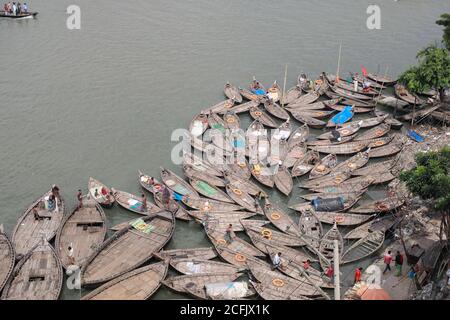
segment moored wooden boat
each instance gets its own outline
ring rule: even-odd
[[[349,179],[351,177],[351,173],[347,171],[342,171],[344,172],[337,172],[324,175],[314,179],[311,179],[302,183],[299,187],[307,189],[312,189],[317,188],[323,186],[338,185]]]
[[[286,110],[276,103],[272,101],[266,101],[265,103],[264,101],[264,106],[265,110],[277,118],[284,120],[288,120],[290,117]]]
[[[241,271],[241,268],[231,264],[220,262],[208,260],[182,259],[170,260],[170,265],[176,270],[181,273],[187,275],[193,274],[222,273],[236,273]]]
[[[371,215],[363,214],[358,214],[342,212],[337,213],[335,212],[315,212],[319,220],[323,223],[334,225],[332,224],[336,223],[341,226],[353,226],[361,224],[367,221],[373,217]]]
[[[283,255],[287,259],[292,260],[300,264],[301,264],[309,259],[312,263],[318,260],[309,254],[304,248],[293,248],[280,245],[276,245],[272,243],[268,240],[263,238],[255,239],[257,238],[250,238],[257,248],[259,248],[263,252],[269,255],[280,252],[282,257]]]
[[[235,100],[231,99],[227,99],[229,100],[222,101],[202,111],[204,113],[224,113],[232,109],[235,103]]]
[[[251,107],[249,111],[252,118],[259,121],[265,126],[273,128],[275,128],[278,126],[275,120],[267,113],[263,110],[258,107]]]
[[[14,248],[12,244],[7,235],[0,231],[0,292],[1,292],[5,284],[9,278],[12,273],[14,267],[15,261],[15,253]]]
[[[403,147],[403,143],[401,142],[400,142],[393,141],[388,144],[387,145],[371,149],[369,153],[369,157],[371,158],[388,156],[396,154],[401,151]]]
[[[338,193],[317,193],[301,194],[300,197],[308,201],[311,201],[318,198],[327,199],[332,198],[341,197],[345,199],[353,198],[357,198],[361,196],[366,190],[362,190],[360,191],[353,191]]]
[[[274,185],[273,173],[270,168],[268,168],[261,164],[254,164],[256,165],[252,165],[252,169],[251,171],[252,175],[257,181],[266,186],[272,188]]]
[[[320,157],[318,153],[314,151],[311,150],[307,152],[303,158],[297,160],[292,167],[291,173],[292,177],[296,177],[304,175],[311,171],[320,160]]]
[[[369,233],[381,230],[385,232],[391,228],[392,228],[396,221],[395,216],[386,216],[384,217],[375,219],[365,223],[353,229],[344,235],[344,239],[360,239],[366,237]]]
[[[311,170],[309,175],[309,179],[313,179],[322,176],[326,175],[331,172],[331,171],[337,164],[337,158],[335,154],[329,154],[320,160]]]
[[[357,154],[342,162],[338,163],[338,165],[332,169],[331,174],[338,172],[352,172],[362,167],[368,163],[369,157],[369,153],[370,152],[366,151],[365,152],[361,152]]]
[[[163,260],[170,259],[170,260],[185,259],[209,260],[217,257],[217,253],[213,247],[203,247],[201,248],[190,248],[180,249],[162,250],[154,254],[154,255],[159,257]]]
[[[368,140],[369,144],[368,143],[368,148],[376,148],[387,145],[388,144],[393,140],[394,136],[392,135],[389,135],[379,138]]]
[[[233,203],[229,203],[201,197],[197,198],[183,197],[182,202],[187,206],[191,208],[196,210],[211,211],[222,211],[226,212],[233,211],[237,211],[243,209],[240,205]]]
[[[388,133],[390,130],[390,125],[389,125],[385,123],[381,123],[375,127],[368,130],[363,133],[361,133],[354,138],[354,141],[363,141],[372,139],[376,139],[381,137]]]
[[[145,208],[143,205],[142,198],[127,192],[122,191],[111,188],[112,192],[115,199],[119,205],[128,210],[142,215],[146,215],[158,212],[162,210],[161,208],[154,204],[153,204],[147,200],[147,204]]]
[[[224,93],[227,98],[232,99],[238,103],[242,103],[242,99],[243,100],[238,88],[228,82],[227,82],[224,87]]]
[[[294,110],[301,111],[305,111],[307,112],[311,110],[321,110],[329,108],[329,106],[332,106],[336,104],[341,100],[339,99],[329,99],[331,100],[320,101],[304,104],[290,104],[285,108],[289,111]]]
[[[191,198],[198,198],[200,197],[198,193],[190,184],[180,177],[171,171],[167,169],[161,167],[161,176],[162,180],[167,187],[171,190],[179,194],[184,196],[188,196]]]
[[[254,93],[247,89],[243,88],[237,88],[239,89],[239,93],[245,98],[251,102],[256,102],[257,104],[255,105],[259,105],[261,98],[261,96]],[[248,111],[247,109],[246,111]]]
[[[393,196],[395,197],[388,197],[383,199],[371,201],[360,205],[356,208],[352,208],[351,213],[360,213],[364,214],[373,213],[382,213],[391,211],[403,205],[405,201],[405,199],[399,197]]]
[[[87,294],[80,300],[144,300],[148,299],[157,291],[161,284],[161,282],[166,276],[168,268],[168,261],[163,261],[154,263],[129,272],[106,283]]]
[[[327,139],[319,139],[311,141],[308,141],[306,142],[307,146],[326,146],[342,144],[348,142],[350,142],[356,135],[356,134],[348,136],[342,137],[341,136],[341,141],[337,141],[333,140],[334,141]]]
[[[15,251],[17,256],[26,254],[41,241],[43,236],[48,241],[53,239],[64,217],[65,205],[63,198],[61,196],[56,197],[55,206],[54,208],[49,208],[48,205],[49,204],[48,199],[52,195],[52,191],[50,190],[34,202],[27,208],[22,216],[18,220],[12,233],[11,240],[14,246]]]
[[[318,249],[320,252],[326,259],[321,259],[319,260],[324,271],[329,265],[329,261],[331,261],[334,257],[334,249],[335,245],[334,242],[336,239],[338,243],[339,255],[342,255],[344,245],[342,236],[338,229],[337,225],[338,224],[334,223],[332,228],[327,231],[320,241],[319,247]]]
[[[368,73],[367,76],[370,79],[376,82],[385,86],[387,86],[392,85],[396,83],[396,80],[391,77],[386,75],[382,75],[378,74]]]
[[[378,162],[373,164],[367,165],[361,168],[352,171],[352,175],[358,176],[373,175],[381,174],[387,170],[391,169],[398,160],[398,158],[393,158],[395,159],[391,159]]]
[[[275,103],[279,101],[282,95],[282,91],[278,84],[277,85],[277,81],[275,81],[271,87],[267,90],[267,97],[273,101]]]
[[[81,267],[85,261],[94,251],[98,247],[102,244],[105,238],[107,229],[106,224],[106,217],[104,212],[98,203],[92,199],[83,202],[83,207],[74,209],[70,215],[66,216],[57,233],[55,240],[55,250],[61,261],[62,266],[66,269],[71,265],[75,265]],[[69,254],[69,246],[73,249],[72,259]]]
[[[357,120],[345,123],[347,124],[345,125],[353,125],[360,124],[358,125],[362,128],[369,128],[377,125],[381,123],[387,119],[388,115],[389,114],[385,114],[379,116],[365,119]],[[329,127],[333,127],[335,126],[334,124],[330,124]]]
[[[350,141],[350,142],[332,145],[324,145],[310,146],[310,149],[314,150],[321,153],[332,154],[345,155],[354,154],[359,152],[366,148],[368,144],[368,142],[364,141]]]
[[[231,184],[227,184],[226,187],[226,191],[230,198],[235,202],[240,205],[247,210],[252,212],[256,212],[260,211],[260,207],[256,205],[255,199],[251,196],[244,190],[241,189],[235,185]]]
[[[217,212],[213,211],[209,212],[199,211],[192,211],[192,210],[188,212],[193,218],[203,222],[207,227],[212,227],[216,230],[224,233],[230,224],[232,225],[232,231],[243,231],[244,229],[240,221],[247,218],[252,217],[256,214],[255,213],[243,211],[223,212]]]
[[[198,156],[194,153],[189,152],[185,152],[183,155],[183,165],[187,165],[192,166],[195,170],[205,172],[205,170],[208,174],[220,177],[223,176],[223,171],[222,173],[221,168],[214,165],[208,161],[207,155],[199,156]],[[151,192],[153,191],[148,190]]]
[[[274,183],[277,189],[282,193],[287,196],[291,193],[293,186],[293,182],[292,177],[286,166],[282,165],[281,164],[278,168],[277,172],[275,173],[273,177]]]
[[[284,105],[285,105],[289,104],[299,98],[302,94],[302,90],[300,86],[298,85],[297,85],[284,92],[280,100],[280,103]]]
[[[323,128],[326,124],[326,122],[312,117],[306,112],[294,110],[291,113],[294,119],[313,128],[319,128],[317,129]]]
[[[239,189],[244,191],[248,193],[250,195],[254,196],[263,191],[262,190],[261,188],[251,181],[241,177],[233,173],[230,172],[225,174],[225,178],[233,185]]]
[[[273,204],[266,198],[265,203],[263,209],[265,215],[276,228],[286,233],[297,236],[301,234],[299,226],[294,221],[291,217],[278,206]]]
[[[183,165],[183,170],[186,176],[191,179],[195,179],[204,181],[211,185],[219,187],[224,187],[225,185],[223,179],[214,175],[212,175],[205,171],[199,171],[195,169],[192,166],[188,165]]]
[[[319,240],[322,238],[323,232],[323,228],[321,223],[317,216],[316,216],[312,210],[308,210],[302,212],[299,218],[299,224],[300,234],[306,237],[305,239],[309,242],[309,244],[315,248],[318,248],[319,244]]]
[[[351,99],[362,100],[362,101],[371,100],[372,98],[373,97],[369,96],[363,94],[357,93],[347,90],[334,86],[330,86],[331,90],[337,94],[338,95],[345,98]]]
[[[211,185],[204,181],[196,179],[189,179],[189,181],[193,188],[200,194],[211,199],[224,202],[233,203],[233,200],[223,191],[217,187]]]
[[[424,103],[424,101],[418,97],[412,94],[407,90],[405,86],[398,84],[397,83],[394,87],[394,91],[396,96],[400,99],[410,104],[420,105]]]
[[[248,226],[244,225],[245,230],[249,237],[253,237],[257,239],[263,238],[272,243],[276,245],[282,245],[290,247],[297,247],[305,245],[305,242],[298,236],[270,229],[264,226],[256,227],[258,226]]]
[[[326,118],[332,115],[335,111],[334,110],[328,111],[330,110],[302,110],[301,112],[302,114],[313,118],[320,119]],[[294,112],[296,112],[295,110]]]
[[[354,124],[346,125],[336,130],[340,135],[342,138],[345,137],[354,135],[361,127],[360,127],[359,123]],[[318,139],[332,139],[333,137],[332,132],[330,131],[315,137]]]
[[[327,185],[323,185],[319,187],[308,188],[312,191],[322,193],[339,193],[352,191],[357,192],[365,189],[372,184],[375,179],[370,176],[359,176],[357,177],[351,178],[340,183],[336,184],[336,182],[332,183],[327,183]]]
[[[250,179],[251,175],[251,171],[250,166],[248,162],[243,155],[241,159],[234,159],[228,163],[228,167],[230,172],[236,176],[241,177],[241,178],[246,180]]]
[[[162,211],[158,213],[138,219],[131,224],[117,232],[112,237],[108,239],[91,255],[82,268],[81,273],[82,285],[86,286],[106,282],[124,274],[136,268],[152,257],[153,253],[158,252],[172,237],[175,227],[175,220],[173,214],[167,211]]]
[[[295,100],[291,102],[288,106],[292,108],[293,107],[300,105],[304,105],[313,103],[317,100],[319,99],[320,95],[316,92],[310,92],[306,94],[301,96]]]
[[[12,274],[3,289],[1,300],[57,300],[62,289],[63,281],[63,270],[59,258],[49,243],[44,238],[40,238],[38,243],[33,246],[29,252],[24,255],[15,267]]]
[[[215,113],[210,113],[208,116],[208,124],[211,129],[211,131],[216,130],[220,132],[220,133],[224,133],[228,127],[227,126],[227,125],[223,119],[219,114]]]
[[[91,196],[93,198],[101,205],[105,207],[110,207],[114,204],[115,200],[110,189],[105,185],[99,181],[91,177],[90,176],[88,183],[88,189]]]
[[[306,125],[302,125],[297,128],[297,129],[293,131],[288,140],[289,149],[295,146],[303,143],[308,139],[309,135],[309,127]]]
[[[228,111],[223,115],[223,119],[227,126],[230,130],[236,130],[240,128],[240,119],[238,115],[237,117],[237,112],[235,111]]]
[[[348,248],[346,250],[343,254],[341,260],[341,264],[345,264],[360,260],[367,257],[371,255],[380,249],[384,243],[385,235],[384,231],[375,231],[362,238],[356,242]]]
[[[194,117],[190,124],[189,129],[190,134],[195,137],[199,137],[200,136],[207,130],[208,126],[208,116],[204,113],[202,112]]]
[[[373,107],[368,107],[352,106],[352,109],[354,113],[359,114],[364,113],[368,113],[373,111]],[[328,107],[330,108],[337,111],[342,111],[345,107],[345,105],[335,104],[337,105],[332,105]],[[331,123],[330,124],[331,126]]]
[[[286,168],[292,168],[296,162],[300,159],[303,159],[307,153],[307,148],[305,144],[301,144],[297,145],[292,146],[294,147],[289,148],[286,154],[283,164]]]

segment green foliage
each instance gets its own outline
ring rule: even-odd
[[[450,50],[450,14],[446,13],[447,14],[442,14],[439,20],[436,21],[436,25],[437,24],[445,27],[444,28],[443,42],[447,49],[448,50]]]
[[[407,171],[403,171],[400,175],[400,179],[405,182],[408,188],[414,195],[418,195],[424,199],[433,199],[435,202],[436,209],[449,211],[450,207],[450,176],[449,172],[450,164],[450,147],[447,146],[436,152],[420,153],[416,154],[415,158],[417,165],[415,168]]]
[[[435,45],[432,45],[418,52],[417,57],[419,64],[405,71],[399,78],[399,82],[404,84],[413,93],[420,93],[429,89],[434,88],[441,91],[450,85],[450,58],[449,51],[444,48],[440,48]]]

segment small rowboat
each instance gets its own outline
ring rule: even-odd
[[[319,259],[321,265],[324,270],[329,266],[329,260],[332,260],[334,256],[334,246],[335,248],[334,241],[337,240],[338,242],[339,254],[342,255],[344,245],[342,236],[337,227],[337,223],[334,223],[332,228],[328,230],[320,241],[318,251],[327,259]]]
[[[353,84],[351,84],[347,83],[343,81],[342,81],[338,83],[337,82],[336,86],[345,90],[357,93],[374,97],[375,96],[379,95],[379,93],[378,91],[374,89],[369,87],[367,91],[364,91],[363,87],[358,85],[356,91]]]
[[[5,11],[0,11],[0,18],[8,18],[17,20],[30,19],[34,18],[37,16],[38,12],[30,12],[13,15],[11,14],[6,14]]]
[[[361,127],[360,126],[358,122],[357,124],[347,125],[344,126],[344,127],[337,129],[338,132],[342,138],[354,135]],[[319,139],[331,139],[334,137],[333,136],[332,132],[327,132],[325,133],[320,135],[315,138]]]
[[[94,251],[98,247],[102,244],[105,238],[107,229],[106,226],[106,217],[104,212],[98,203],[93,200],[83,201],[83,207],[80,208],[76,207],[70,215],[66,216],[56,236],[55,243],[55,248],[58,255],[61,260],[62,266],[66,269],[71,265],[82,266],[86,260]],[[70,258],[68,248],[73,247],[73,259]]]
[[[272,188],[274,184],[273,173],[270,168],[268,168],[261,164],[257,164],[252,166],[252,170],[251,171],[252,175],[257,181],[266,186]]]
[[[241,271],[241,268],[234,265],[222,262],[213,261],[207,260],[183,259],[179,259],[175,260],[171,260],[170,264],[174,269],[183,274],[188,275],[194,274],[221,273],[236,273]]]
[[[231,99],[227,99],[229,100],[222,101],[211,107],[207,108],[207,109],[202,111],[202,113],[224,113],[233,108],[235,101],[236,100]]]
[[[246,160],[244,156],[242,156],[242,159],[233,159],[234,161],[233,163],[229,163],[228,166],[230,172],[235,175],[241,178],[246,180],[250,179],[251,176],[251,172],[250,167],[247,160]]]
[[[387,160],[368,165],[353,171],[352,175],[358,176],[375,175],[380,174],[390,169],[398,162],[398,158],[394,158],[394,159]]]
[[[362,141],[380,138],[386,134],[390,131],[390,125],[389,125],[385,123],[381,123],[375,127],[368,130],[363,133],[360,134],[354,138],[354,141]]]
[[[370,158],[381,157],[390,156],[396,154],[401,151],[403,147],[403,143],[401,142],[397,142],[393,141],[388,144],[384,146],[378,147],[370,150],[369,155]]]
[[[340,193],[352,191],[350,192],[358,192],[368,188],[368,186],[372,184],[375,179],[370,176],[360,176],[358,177],[352,178],[344,181],[338,184],[333,184],[323,185],[319,187],[308,188],[312,191],[320,193]]]
[[[368,148],[376,148],[387,145],[388,144],[393,140],[394,136],[393,135],[390,135],[375,139],[373,139],[369,140]]]
[[[223,119],[227,126],[230,130],[238,130],[240,127],[240,119],[237,115],[235,111],[228,111],[223,115]]]
[[[318,198],[324,199],[328,199],[332,198],[341,197],[345,200],[343,201],[348,201],[348,199],[353,199],[361,197],[365,192],[367,190],[363,190],[359,191],[353,191],[338,193],[314,193],[304,194],[300,195],[301,198],[308,201],[311,201]]]
[[[222,134],[224,134],[227,128],[227,125],[221,116],[220,116],[216,113],[212,113],[208,115],[208,123],[209,127],[213,130],[216,130]]]
[[[327,101],[317,101],[319,102],[315,102],[307,104],[295,104],[297,105],[290,104],[285,107],[287,111],[288,110],[290,112],[294,110],[300,111],[317,110],[322,110],[328,108],[328,106],[324,103]],[[333,100],[337,103],[340,100],[338,99]]]
[[[304,142],[308,139],[309,135],[309,128],[307,125],[303,125],[299,127],[289,136],[288,143],[289,148],[291,148]]]
[[[338,95],[345,98],[352,99],[361,100],[363,101],[370,100],[373,98],[372,97],[362,94],[357,93],[347,90],[334,86],[330,86],[331,90],[337,94]]]
[[[313,118],[320,119],[326,118],[328,117],[336,111],[332,110],[330,111],[320,110],[303,110],[302,108],[301,112],[302,114]]]
[[[370,152],[366,151],[365,152],[361,152],[354,156],[340,163],[335,167],[332,169],[331,174],[341,172],[351,172],[360,168],[367,164],[369,160],[369,153]]]
[[[0,231],[0,293],[13,271],[14,266],[15,262],[15,252],[12,244],[9,239],[6,235]]]
[[[48,200],[53,191],[50,190],[31,204],[17,222],[12,234],[11,239],[15,249],[16,255],[25,255],[41,241],[42,237],[48,241],[53,239],[64,217],[65,205],[64,200],[60,196],[56,198],[56,204],[52,212],[48,207]]]
[[[360,260],[365,258],[371,255],[380,249],[384,243],[385,235],[384,231],[375,231],[362,238],[349,247],[343,254],[341,260],[341,264],[345,264]]]
[[[189,196],[191,198],[199,198],[198,192],[188,183],[183,179],[171,171],[162,167],[161,168],[161,176],[162,180],[167,187],[178,194],[185,196]]]
[[[244,230],[242,225],[240,221],[247,218],[252,217],[257,213],[253,212],[241,211],[225,212],[203,211],[189,211],[189,215],[201,222],[202,222],[208,227],[213,227],[215,231],[219,231],[225,233],[227,228],[231,223],[233,231],[237,232]],[[261,219],[261,225],[266,223]]]
[[[223,211],[225,212],[242,210],[241,206],[234,203],[229,203],[200,197],[198,198],[183,197],[182,202],[187,206],[191,208],[196,210],[213,211]]]
[[[233,200],[223,191],[217,187],[211,185],[204,181],[195,179],[189,179],[190,183],[195,190],[202,195],[211,199],[224,202],[233,203]]]
[[[363,107],[352,105],[353,107],[352,109],[354,113],[358,114],[363,113],[368,113],[373,111],[373,107]],[[339,111],[345,110],[344,109],[346,105],[335,104],[337,105],[332,105],[328,107],[332,109],[334,110]],[[332,125],[331,123],[330,125]]]
[[[224,93],[227,98],[232,99],[238,103],[242,103],[242,99],[243,100],[238,88],[227,82],[224,87]]]
[[[166,277],[169,263],[166,261],[161,261],[163,262],[154,263],[129,272],[104,284],[98,288],[83,296],[81,300],[147,300],[157,291],[161,284],[161,281]]]
[[[291,113],[294,119],[309,126],[310,127],[319,129],[324,127],[327,123],[323,121],[312,117],[306,112],[302,111],[292,110]]]
[[[208,126],[208,116],[204,113],[202,112],[194,117],[190,124],[189,129],[189,131],[193,137],[198,137],[200,136],[207,130]]]
[[[148,201],[147,202],[147,206],[145,209],[143,206],[142,198],[130,193],[118,190],[112,188],[113,195],[118,204],[124,208],[135,213],[143,215],[147,215],[152,213],[156,213],[163,210],[159,207],[155,205]]]
[[[350,142],[334,145],[327,145],[311,146],[310,149],[314,150],[321,153],[332,154],[345,155],[354,154],[360,152],[368,146],[368,142],[366,141],[350,141]]]
[[[298,85],[297,85],[285,92],[280,101],[283,105],[285,105],[289,104],[299,98],[302,94],[302,90],[300,86]]]
[[[381,230],[385,232],[393,227],[396,222],[395,216],[384,216],[386,217],[378,218],[363,224],[353,229],[344,236],[344,239],[360,239],[366,237],[370,233]]]
[[[274,119],[268,114],[264,111],[258,107],[251,107],[249,111],[252,118],[259,121],[265,126],[273,128],[275,128],[278,126]]]
[[[310,172],[312,168],[314,168],[316,164],[320,161],[320,157],[318,153],[314,151],[311,150],[307,152],[303,158],[297,160],[294,164],[291,171],[291,176],[293,177],[297,177],[301,176]]]
[[[247,89],[243,88],[238,88],[241,95],[248,100],[249,100],[256,103],[256,105],[259,105],[260,101],[262,96],[258,95]]]
[[[258,193],[263,192],[261,188],[251,181],[241,177],[235,174],[230,172],[225,174],[225,178],[233,185],[237,188],[244,191],[253,196],[257,195]]]
[[[210,163],[207,158],[207,155],[198,156],[194,153],[189,152],[185,152],[183,155],[183,165],[188,165],[192,166],[195,170],[204,172],[206,171],[209,175],[213,175],[219,177],[223,176],[223,173],[220,167],[217,167],[217,165]]]
[[[345,125],[350,125],[359,124],[361,128],[366,128],[373,127],[381,123],[387,119],[388,115],[389,114],[383,114],[385,115],[369,118],[360,120],[349,122]],[[336,125],[332,124],[331,123],[330,127],[334,127]]]
[[[357,214],[342,212],[337,213],[335,212],[316,212],[316,215],[321,222],[332,225],[336,223],[341,226],[353,226],[361,224],[367,221],[373,217],[372,215],[362,214]]]
[[[60,260],[51,246],[45,239],[39,239],[37,244],[26,254],[21,259],[15,267],[12,274],[3,289],[1,300],[57,300],[62,289],[63,281],[63,271]]]
[[[249,86],[250,91],[254,93],[259,96],[263,96],[265,95],[267,91],[263,85],[258,81],[257,81],[255,77],[253,77],[253,79]]]
[[[370,73],[366,76],[370,79],[380,84],[387,86],[392,85],[396,83],[396,80],[389,76],[386,76],[375,74]]]
[[[323,186],[338,185],[342,183],[351,177],[351,173],[349,172],[335,172],[335,173],[324,175],[304,182],[299,186],[302,188],[310,189],[319,187]]]
[[[205,181],[211,185],[219,187],[224,187],[225,185],[223,179],[214,175],[210,175],[207,171],[199,171],[195,169],[192,166],[188,165],[183,165],[183,170],[186,176],[190,179],[196,179]]]
[[[297,160],[301,159],[306,155],[307,151],[306,145],[302,144],[300,144],[292,147],[288,150],[285,158],[283,162],[283,165],[288,168],[291,168],[297,161]]]
[[[312,210],[306,210],[301,213],[299,218],[299,222],[300,234],[303,235],[310,245],[315,248],[318,248],[319,244],[319,240],[322,238],[323,232],[323,228],[321,223],[319,219]]]
[[[227,194],[228,194],[230,198],[247,210],[251,212],[256,212],[260,211],[260,210],[259,206],[256,206],[256,202],[254,198],[249,195],[245,190],[243,190],[232,184],[227,184],[226,187]]]
[[[379,200],[371,201],[352,209],[350,212],[353,213],[369,214],[372,213],[383,213],[391,211],[403,205],[405,201],[405,199],[397,197],[389,197]]]
[[[293,186],[293,182],[292,177],[286,166],[282,165],[280,165],[276,173],[273,177],[274,182],[277,189],[285,195],[287,196],[291,193]]]
[[[276,245],[282,245],[290,247],[295,247],[304,246],[305,242],[297,236],[273,230],[266,227],[260,226],[261,227],[253,226],[248,226],[244,225],[245,230],[251,239],[253,237],[257,239],[263,238],[272,243]]]
[[[407,90],[405,86],[398,84],[397,83],[394,87],[395,95],[400,99],[410,104],[420,105],[424,103],[424,101],[418,97],[413,95]]]
[[[346,136],[341,138],[341,141],[333,141],[326,139],[320,139],[312,141],[308,141],[305,143],[309,146],[326,146],[342,144],[351,141],[356,135],[355,133],[354,135]]]
[[[286,110],[276,103],[270,100],[265,102],[264,103],[264,107],[269,113],[277,118],[284,120],[288,120],[290,117]]]
[[[289,215],[282,210],[277,205],[271,204],[267,198],[265,200],[265,204],[263,208],[264,213],[266,216],[275,227],[284,232],[293,235],[298,236],[301,234],[299,226],[291,219]]]
[[[275,103],[279,101],[282,95],[282,91],[278,84],[277,85],[277,81],[275,81],[271,87],[267,90],[267,94],[268,98],[272,100]]]
[[[337,164],[337,158],[335,154],[330,154],[326,156],[318,163],[312,168],[309,177],[309,179],[313,179],[327,174],[331,172],[331,171]]]
[[[169,259],[173,261],[179,259],[185,259],[208,260],[213,259],[218,256],[213,247],[204,247],[202,248],[192,248],[180,249],[162,250],[154,255],[162,260]]]
[[[110,189],[105,185],[99,181],[91,177],[90,176],[88,183],[88,189],[91,196],[93,198],[101,205],[105,207],[112,207],[115,201],[115,200]]]
[[[295,100],[291,102],[288,106],[291,108],[295,108],[295,106],[310,104],[314,102],[319,99],[320,95],[316,92],[310,92],[306,94],[301,96]]]
[[[387,87],[384,85],[382,85],[379,83],[369,79],[366,77],[359,75],[355,75],[354,74],[353,79],[358,81],[358,83],[362,85],[365,82],[369,81],[372,88],[380,89],[384,89]]]

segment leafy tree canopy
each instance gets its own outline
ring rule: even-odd
[[[436,25],[437,24],[441,26],[444,26],[444,29],[443,42],[447,49],[448,50],[450,50],[450,14],[446,13],[441,15],[440,19],[436,21]]]

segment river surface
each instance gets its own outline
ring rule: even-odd
[[[173,129],[187,126],[195,113],[224,99],[222,87],[227,80],[244,88],[254,76],[267,85],[276,80],[282,85],[285,65],[288,64],[287,87],[292,86],[301,70],[314,77],[322,71],[336,73],[339,43],[343,43],[340,70],[342,76],[348,76],[348,71],[358,72],[362,64],[370,71],[395,75],[414,63],[417,50],[442,38],[442,30],[435,23],[441,13],[450,12],[450,2],[438,0],[376,1],[381,9],[381,30],[369,30],[366,26],[366,10],[371,1],[317,1],[289,0],[279,1],[197,0],[173,1],[49,0],[44,2],[31,1],[29,9],[40,12],[37,19],[18,21],[0,18],[0,220],[9,234],[25,208],[54,183],[58,183],[70,209],[75,203],[75,194],[78,187],[86,190],[87,178],[92,176],[117,189],[138,193],[137,170],[142,169],[148,174],[159,175],[159,166],[165,166],[181,174],[181,169],[171,163],[170,152],[175,143],[170,140]],[[169,248],[204,246],[210,245],[200,227],[193,223],[179,222]],[[66,8],[73,3],[81,8],[81,30],[69,30],[66,26]],[[110,226],[136,216],[116,206],[106,212]],[[272,192],[271,197],[284,205],[298,201],[299,187],[289,199]],[[186,297],[161,288],[154,298],[159,299]],[[61,299],[78,299],[81,292],[64,289]],[[351,274],[345,281],[351,283]]]

